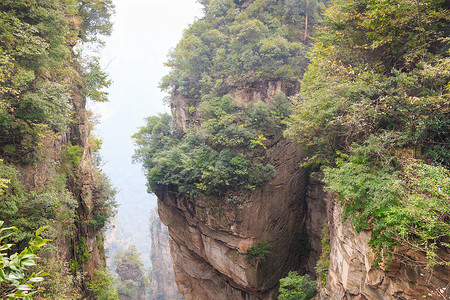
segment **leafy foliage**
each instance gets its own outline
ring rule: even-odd
[[[221,0],[217,1],[203,1],[205,16],[191,25],[185,32],[177,47],[171,52],[167,66],[171,67],[171,72],[162,79],[161,88],[170,92],[169,103],[183,99],[189,124],[188,128],[177,129],[170,116],[164,115],[147,118],[147,125],[133,136],[138,148],[133,159],[142,163],[147,173],[149,192],[155,192],[160,186],[167,186],[193,199],[200,194],[228,199],[232,199],[234,194],[251,191],[271,180],[275,170],[266,157],[266,143],[281,132],[280,121],[289,114],[288,99],[282,91],[270,99],[265,99],[267,103],[238,104],[230,93],[238,89],[249,91],[268,81],[281,81],[285,91],[296,89],[298,79],[304,71],[306,64],[305,52],[308,42],[298,40],[305,27],[306,3],[302,1],[279,1],[257,0],[245,4],[241,1]],[[311,1],[309,11],[310,25],[318,22],[319,2]]]
[[[372,232],[370,244],[376,251],[380,262],[383,248],[389,259],[395,246],[404,243],[410,245],[413,249],[425,252],[429,263],[421,262],[430,266],[449,264],[444,257],[440,257],[438,249],[449,249],[450,225],[448,221],[450,210],[450,171],[442,167],[428,165],[418,160],[394,157],[385,154],[386,144],[376,144],[379,140],[371,139],[366,145],[362,146],[355,145],[350,155],[343,155],[343,159],[339,160],[337,168],[324,168],[325,180],[330,189],[337,192],[345,210],[345,217],[352,216],[351,222],[358,232],[369,228]]]
[[[29,246],[19,253],[15,252],[8,256],[5,252],[12,249],[13,244],[2,244],[4,239],[13,234],[12,232],[8,233],[2,233],[16,229],[13,227],[1,228],[5,222],[0,220],[0,295],[2,299],[19,299],[32,300],[31,296],[37,292],[33,285],[44,280],[43,276],[49,275],[43,272],[28,274],[26,269],[36,265],[36,259],[39,257],[34,253],[44,246],[49,240],[39,236],[40,232],[45,229],[43,228],[38,229],[33,239],[30,239]]]
[[[183,38],[170,54],[167,64],[173,70],[162,79],[161,87],[175,94],[180,94],[190,99],[199,98],[208,94],[212,86],[219,86],[225,92],[217,96],[223,96],[232,88],[246,86],[250,87],[258,82],[281,80],[287,85],[294,85],[306,67],[305,48],[305,43],[299,41],[305,26],[306,2],[298,0],[289,0],[277,1],[261,0],[253,1],[244,6],[231,0],[203,1],[205,17],[196,21],[185,31]],[[318,13],[322,7],[318,1],[310,1],[309,10],[309,26],[318,22]]]
[[[70,192],[66,189],[64,178],[59,178],[55,177],[53,182],[49,182],[48,186],[39,191],[28,191],[18,177],[18,170],[11,165],[0,163],[0,178],[4,178],[9,182],[8,186],[3,195],[0,196],[0,200],[1,216],[9,226],[14,226],[18,229],[15,235],[8,238],[8,240],[16,244],[17,249],[23,249],[34,235],[33,232],[40,227],[46,226],[50,227],[46,234],[51,237],[54,229],[53,224],[58,224],[62,235],[71,229],[75,215],[75,209],[78,205]]]
[[[215,196],[229,196],[240,189],[249,191],[269,181],[274,176],[274,168],[265,161],[265,134],[276,131],[278,126],[276,114],[262,102],[254,104],[248,109],[244,109],[236,105],[233,98],[229,94],[209,102],[202,102],[200,109],[204,115],[203,123],[198,130],[194,128],[190,129],[184,134],[177,130],[171,117],[167,115],[154,116],[147,119],[147,125],[141,128],[133,137],[139,148],[136,152],[134,158],[142,163],[147,172],[148,184],[149,191],[155,192],[158,187],[164,185],[177,187],[178,192],[185,194],[192,198],[200,193]],[[271,129],[266,132],[265,128]]]
[[[272,242],[263,240],[263,241],[258,242],[258,244],[254,246],[251,247],[247,250],[246,257],[252,264],[263,263],[271,252],[271,250]]]
[[[280,279],[280,286],[278,300],[307,300],[311,299],[315,296],[317,292],[316,288],[318,283],[310,279],[309,275],[300,276],[296,271],[290,271],[287,277]]]
[[[55,132],[67,132],[73,120],[74,105],[77,100],[71,95],[75,93],[99,101],[106,101],[106,94],[102,89],[110,84],[105,74],[99,67],[98,59],[84,56],[79,46],[75,51],[74,46],[78,43],[98,45],[100,35],[109,34],[111,25],[109,18],[114,10],[110,0],[91,0],[87,1],[73,0],[68,1],[50,0],[37,1],[19,0],[5,0],[0,3],[0,137],[0,153],[13,154],[20,158],[33,152],[44,127]]]
[[[384,16],[379,12],[391,7],[381,0],[370,4],[360,1],[351,1],[344,3],[336,1],[327,10],[329,29],[321,32],[318,37],[311,56],[312,62],[305,76],[302,93],[297,96],[295,107],[287,134],[309,148],[322,162],[332,163],[337,150],[346,152],[354,142],[362,143],[373,134],[379,135],[386,131],[396,132],[399,146],[423,147],[422,151],[431,159],[440,163],[448,163],[448,141],[449,86],[448,41],[442,38],[447,35],[443,29],[448,22],[448,11],[438,2],[430,1],[429,5],[416,6],[406,1],[397,1],[400,7],[405,6],[405,10],[398,8],[391,13],[404,15],[404,23]],[[427,34],[417,34],[419,20],[417,14],[417,8],[421,14],[425,28],[419,29]],[[425,38],[426,42],[408,42],[407,39]],[[395,59],[385,53],[396,53]],[[396,49],[395,51],[386,51],[386,47]]]
[[[335,191],[344,207],[345,216],[350,218],[357,231],[368,229],[372,231],[371,245],[378,255],[378,263],[383,251],[391,254],[395,245],[404,243],[427,254],[429,267],[435,264],[447,264],[436,254],[448,250],[448,195],[444,190],[431,192],[422,183],[429,180],[432,185],[447,186],[450,151],[449,145],[450,77],[448,32],[449,24],[449,10],[442,1],[409,2],[405,1],[337,1],[332,1],[326,12],[328,26],[320,30],[311,54],[311,62],[305,74],[301,92],[295,97],[286,135],[299,142],[309,156],[304,165],[324,166],[325,181],[331,190]]]
[[[139,289],[143,289],[145,284],[147,280],[144,276],[144,265],[142,261],[141,255],[138,251],[135,245],[131,245],[124,253],[120,252],[114,257],[114,261],[117,266],[116,268],[116,272],[121,279],[116,285],[119,295],[125,297],[136,298],[139,291]]]
[[[95,299],[102,300],[118,300],[120,299],[116,289],[114,287],[115,279],[108,272],[104,267],[100,269],[95,269],[94,274],[92,281],[87,283],[89,291],[93,292]]]
[[[39,266],[49,274],[42,283],[41,281],[37,286],[38,290],[34,297],[36,299],[47,299],[70,300],[83,298],[74,283],[75,281],[74,276],[69,273],[69,267],[68,262],[64,260],[65,259],[58,254],[56,249],[50,245],[47,245],[47,247],[41,250],[39,254]]]

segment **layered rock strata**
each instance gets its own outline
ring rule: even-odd
[[[407,300],[418,299],[450,299],[450,269],[445,267],[437,267],[432,270],[426,270],[425,265],[427,260],[424,254],[414,251],[408,247],[397,247],[392,260],[388,267],[383,265],[377,268],[373,266],[375,257],[369,245],[370,231],[364,231],[358,234],[348,220],[343,222],[343,210],[330,196],[328,203],[328,217],[330,225],[331,250],[329,271],[326,288],[321,292],[320,299],[381,299],[386,300],[403,299]]]
[[[307,264],[311,253],[320,254],[320,239],[313,244],[309,242],[308,233],[315,234],[312,226],[306,225],[308,218],[307,198],[314,200],[310,196],[314,191],[307,192],[308,173],[299,166],[300,157],[296,146],[279,137],[268,148],[268,155],[277,172],[276,177],[264,187],[233,201],[203,197],[199,197],[194,202],[187,199],[168,188],[158,190],[158,206],[161,219],[169,228],[171,252],[174,260],[175,278],[179,288],[185,299],[274,299],[278,282],[289,270],[302,268],[312,273],[312,264]],[[253,263],[244,256],[249,248],[261,241],[268,241],[272,242],[271,251],[265,262]],[[322,218],[318,223],[323,223],[325,209]]]
[[[154,216],[154,217],[150,224],[151,252],[151,262],[150,287],[150,300],[157,300],[162,298],[166,300],[182,300],[182,297],[175,282],[173,264],[173,260],[170,251],[168,228],[163,224],[162,224],[158,216]]]

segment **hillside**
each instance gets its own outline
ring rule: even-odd
[[[102,36],[108,35],[111,30],[110,17],[114,9],[111,1],[60,1],[56,0],[36,1],[5,0],[0,3],[0,175],[1,182],[0,203],[0,220],[4,221],[4,227],[16,226],[15,233],[1,242],[11,244],[8,248],[2,248],[2,256],[20,252],[26,247],[38,228],[46,227],[41,236],[50,240],[39,253],[38,265],[30,268],[34,263],[24,263],[23,268],[27,268],[26,277],[39,269],[51,274],[42,282],[32,281],[25,285],[17,286],[17,278],[1,279],[0,294],[2,299],[12,292],[10,284],[15,285],[16,296],[21,299],[31,290],[39,291],[32,297],[38,299],[96,299],[104,294],[111,299],[117,299],[107,280],[109,275],[104,271],[103,229],[107,220],[115,211],[114,191],[107,178],[99,169],[100,159],[98,152],[102,142],[92,134],[95,121],[86,107],[86,101],[107,101],[107,95],[102,89],[110,84],[92,51],[102,45]],[[16,270],[1,263],[1,273]]]

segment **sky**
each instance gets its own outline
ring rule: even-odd
[[[165,95],[158,87],[160,80],[170,70],[162,65],[166,60],[170,49],[174,47],[181,38],[184,29],[202,14],[200,5],[194,0],[113,0],[116,10],[112,35],[106,39],[106,47],[100,52],[102,66],[113,83],[108,89],[109,103],[92,103],[89,108],[98,115],[99,123],[96,127],[96,135],[103,139],[101,154],[104,162],[102,168],[118,191],[116,199],[120,205],[115,219],[116,227],[119,227],[143,255],[144,260],[149,257],[148,219],[152,209],[156,207],[156,196],[146,193],[145,177],[140,165],[131,163],[134,150],[131,137],[144,123],[144,118],[164,112],[170,113],[170,109],[162,103]]]

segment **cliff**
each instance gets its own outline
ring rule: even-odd
[[[2,184],[0,195],[0,220],[5,220],[5,225],[17,228],[17,234],[10,236],[6,242],[14,245],[11,251],[23,251],[39,227],[47,227],[42,236],[52,241],[39,254],[39,267],[51,274],[41,283],[39,292],[32,297],[66,299],[94,299],[92,284],[104,266],[103,234],[102,229],[114,210],[114,190],[99,169],[99,159],[97,151],[102,143],[91,134],[95,122],[86,107],[87,100],[106,101],[106,92],[102,89],[109,85],[106,74],[102,71],[96,58],[83,52],[83,45],[89,44],[92,49],[101,46],[100,37],[110,33],[111,27],[110,17],[113,12],[113,4],[108,0],[94,2],[72,1],[70,5],[60,1],[50,3],[22,1],[0,1],[0,31],[6,34],[0,38],[1,73],[0,86],[0,180]],[[3,299],[7,290],[3,284],[0,290]]]
[[[297,270],[314,275],[315,262],[320,254],[321,244],[321,228],[326,216],[326,211],[320,184],[312,183],[308,184],[309,178],[307,171],[299,166],[302,156],[298,151],[298,146],[277,135],[267,146],[267,157],[276,170],[276,176],[265,186],[232,201],[211,197],[201,196],[192,201],[169,188],[162,188],[157,191],[159,214],[162,222],[168,226],[171,252],[174,260],[175,279],[184,299],[275,299],[279,279],[287,274],[288,270]],[[240,103],[252,103],[250,97],[270,103],[276,93],[282,89],[281,83],[263,85],[261,90],[248,93],[238,92]],[[271,242],[270,253],[263,262],[253,261],[246,257],[247,250],[262,241]],[[176,121],[184,120],[185,113],[180,119],[180,100],[173,111]]]
[[[162,224],[156,213],[150,223],[151,252],[150,255],[151,260],[150,283],[150,299],[157,300],[162,298],[168,300],[178,300],[183,299],[175,282],[173,267],[173,260],[170,252],[168,228]]]
[[[370,231],[357,232],[347,219],[344,223],[342,209],[331,193],[324,192],[324,183],[311,177],[305,168],[298,167],[303,157],[297,146],[280,136],[276,136],[267,146],[267,154],[276,171],[276,176],[265,186],[232,202],[212,197],[200,196],[193,201],[168,187],[157,189],[159,215],[163,223],[168,226],[171,252],[174,262],[175,280],[184,299],[277,299],[278,280],[285,276],[289,270],[296,270],[300,273],[316,276],[315,267],[322,250],[322,229],[325,221],[329,224],[330,245],[329,268],[325,286],[319,288],[318,299],[418,299],[425,296],[429,299],[448,299],[449,270],[444,267],[437,267],[432,271],[425,269],[425,256],[404,246],[398,247],[389,266],[374,267],[375,255],[369,245]],[[271,241],[270,253],[264,262],[253,262],[245,256],[249,248],[261,241]],[[252,97],[269,103],[276,92],[263,91],[251,93]],[[177,123],[184,127],[181,122],[190,122],[187,114],[178,119],[181,110],[179,101],[173,111]],[[240,104],[252,102],[246,98],[241,98]],[[274,85],[268,84],[266,88],[271,89]]]
[[[301,156],[296,146],[281,138],[270,144],[269,153],[277,172],[276,177],[267,185],[235,203],[229,203],[220,199],[202,197],[193,202],[166,188],[158,191],[158,206],[161,219],[169,228],[171,254],[174,261],[175,280],[184,299],[277,299],[278,281],[290,270],[297,270],[301,273],[315,276],[314,268],[321,253],[321,240],[324,221],[328,220],[331,252],[329,259],[329,270],[325,286],[319,289],[318,299],[419,299],[425,297],[429,299],[449,299],[450,272],[448,268],[438,267],[431,271],[424,267],[425,256],[405,246],[398,247],[389,266],[373,267],[375,256],[369,244],[370,232],[364,231],[358,234],[348,220],[344,222],[342,209],[331,194],[323,191],[323,183],[309,177],[307,172],[298,166]],[[261,241],[273,241],[270,253],[265,262],[253,264],[244,256],[249,248]]]
[[[450,281],[450,269],[443,266],[437,267],[432,270],[425,268],[426,258],[424,254],[416,251],[405,245],[397,247],[392,260],[388,266],[374,267],[373,264],[375,257],[369,245],[370,231],[364,231],[358,235],[348,220],[343,222],[343,210],[329,194],[328,209],[328,220],[330,224],[331,249],[329,271],[326,286],[321,292],[319,299],[448,299],[450,295],[449,285]]]

